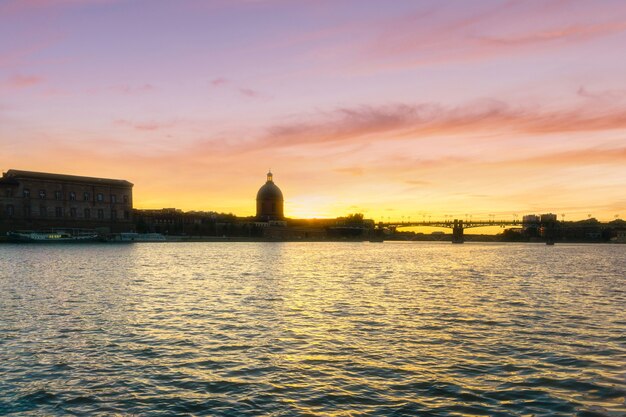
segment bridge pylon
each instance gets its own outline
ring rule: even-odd
[[[464,235],[463,220],[461,219],[454,219],[452,234],[452,243],[457,244],[464,243]]]

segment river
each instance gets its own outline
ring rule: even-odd
[[[0,415],[93,415],[304,416],[626,416],[626,245],[453,244],[436,242],[334,243],[232,243],[172,243],[55,245],[0,245]]]

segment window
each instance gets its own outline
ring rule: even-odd
[[[116,203],[116,196],[115,194],[111,194],[110,197],[110,202],[114,204]]]
[[[128,203],[129,201],[128,195],[123,195],[123,203]]]
[[[13,190],[11,188],[7,188],[6,191],[6,197],[7,197],[11,198],[13,195]]]
[[[9,205],[6,206],[6,213],[7,217],[13,217],[14,213],[14,206],[9,204]]]
[[[24,217],[29,218],[31,215],[31,208],[30,206],[26,206],[23,208],[24,216]]]
[[[102,209],[98,209],[97,215],[99,220],[103,220],[104,218],[104,210]]]
[[[97,201],[99,202],[103,202],[104,200],[104,195],[102,193],[98,193],[97,196]]]
[[[90,193],[88,192],[84,192],[83,195],[83,200],[85,201],[89,201],[90,199]]]
[[[30,198],[30,190],[28,189],[23,189],[23,197],[26,198]]]
[[[86,219],[90,219],[91,215],[90,210],[89,208],[85,208],[84,211],[84,218]]]
[[[47,215],[47,210],[46,206],[40,206],[40,216],[42,217],[46,217]]]
[[[73,208],[70,208],[70,217],[72,218],[76,218],[77,216],[77,209],[75,207],[71,207]]]
[[[58,217],[63,217],[63,207],[55,207],[55,216]]]
[[[55,191],[55,200],[61,200],[62,198],[62,192],[60,191]]]
[[[69,193],[69,200],[74,201],[76,200],[76,193],[72,191],[70,192]]]
[[[116,220],[117,218],[117,210],[113,209],[111,211],[111,220]]]
[[[39,198],[41,199],[45,199],[46,197],[46,191],[44,190],[40,190],[39,193]]]
[[[129,220],[130,218],[130,212],[128,211],[124,211],[124,218],[125,220]]]

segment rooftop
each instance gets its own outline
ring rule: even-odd
[[[125,180],[90,177],[61,174],[27,171],[11,169],[4,173],[0,181],[5,182],[12,182],[21,179],[32,179],[60,181],[79,183],[96,183],[106,185],[112,185],[128,187],[132,187],[133,184]]]

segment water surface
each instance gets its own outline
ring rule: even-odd
[[[150,243],[130,245],[0,245],[0,415],[78,415],[353,416],[626,416],[626,245],[580,245],[405,243]]]

